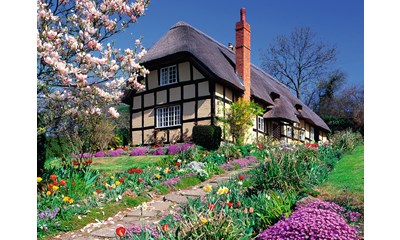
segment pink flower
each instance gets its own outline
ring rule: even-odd
[[[50,30],[47,32],[47,36],[49,39],[53,39],[57,36],[57,32],[53,31],[54,30]]]
[[[119,116],[119,114],[114,107],[110,107],[108,112],[110,113],[113,118],[118,118]]]

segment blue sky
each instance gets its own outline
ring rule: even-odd
[[[143,43],[146,48],[150,47],[178,21],[184,21],[215,39],[223,44],[235,43],[235,24],[239,19],[239,12],[241,7],[245,7],[247,12],[247,20],[251,26],[251,45],[252,50],[251,59],[254,64],[261,66],[260,50],[266,49],[274,38],[281,34],[290,34],[295,27],[306,26],[310,27],[317,35],[323,41],[336,46],[338,51],[337,61],[334,67],[341,69],[347,74],[347,84],[363,85],[364,81],[364,4],[362,0],[353,0],[349,1],[341,0],[306,0],[302,1],[290,0],[263,1],[229,0],[214,0],[192,1],[174,0],[162,1],[152,0],[145,16],[139,19],[138,24],[133,24],[125,33],[117,35],[116,46],[123,48],[132,47],[134,39],[143,36]]]

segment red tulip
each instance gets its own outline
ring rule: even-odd
[[[214,210],[216,205],[211,203],[208,205],[208,207],[210,210]]]
[[[121,226],[121,227],[116,228],[116,232],[117,236],[121,237],[125,236],[126,230],[125,228]]]
[[[119,182],[122,183],[124,182],[124,179],[123,178],[119,178]]]
[[[64,186],[66,183],[66,181],[64,180],[60,180],[60,185]]]
[[[51,174],[53,175],[50,175],[50,179],[54,181],[58,178],[57,177],[55,174]]]
[[[72,186],[75,186],[77,184],[74,182],[72,182]]]
[[[180,162],[176,162],[176,166],[179,167],[180,167],[181,163]]]
[[[227,204],[230,209],[231,206],[232,208],[234,204],[233,203],[233,202],[228,202],[228,204]]]
[[[244,180],[245,176],[243,175],[239,175],[238,177],[240,181]]]
[[[237,203],[238,208],[239,207],[241,206],[241,202],[239,200]]]
[[[73,165],[78,166],[79,164],[79,162],[77,161],[73,161]]]
[[[96,193],[101,193],[101,190],[96,190]]]
[[[89,164],[92,164],[93,161],[90,159],[86,162]]]
[[[138,183],[141,183],[143,181],[140,177],[138,180]]]
[[[168,232],[169,228],[168,224],[164,224],[162,227],[162,230],[166,232]]]

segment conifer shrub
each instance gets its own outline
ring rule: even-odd
[[[200,125],[198,126],[194,126],[193,129],[192,135],[193,141],[196,145],[200,145],[208,150],[215,150],[219,148],[221,140],[222,132],[221,128],[219,126],[215,126],[211,125],[210,126],[204,125]]]

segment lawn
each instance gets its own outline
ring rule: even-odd
[[[355,148],[353,152],[350,152],[343,156],[343,157],[336,165],[333,171],[329,175],[325,183],[318,187],[322,197],[328,200],[337,199],[341,198],[346,200],[347,199],[351,205],[362,205],[364,200],[364,146],[360,145]]]
[[[165,156],[122,156],[120,157],[113,157],[93,158],[92,169],[99,170],[107,172],[116,172],[125,171],[131,168],[145,168],[154,165],[159,161]],[[47,168],[52,167],[56,167],[60,166],[60,159],[54,159],[49,161],[46,166]]]

